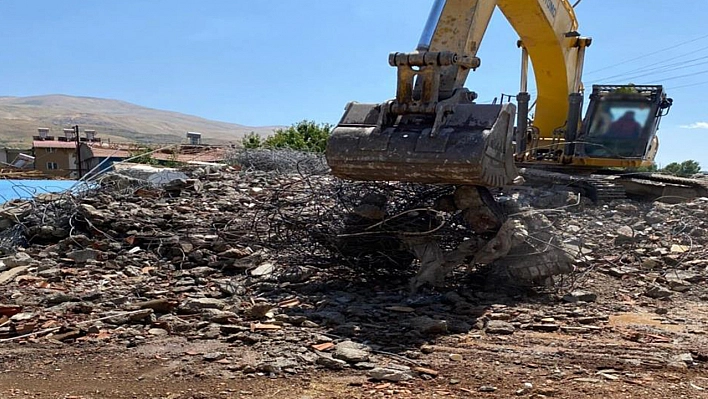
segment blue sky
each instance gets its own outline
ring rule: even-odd
[[[347,101],[380,102],[395,95],[395,70],[387,65],[387,54],[392,51],[410,51],[416,44],[433,0],[283,0],[277,1],[217,0],[202,1],[156,0],[6,0],[0,3],[0,95],[23,96],[56,93],[118,99],[142,105],[252,126],[287,125],[306,118],[336,124]],[[708,168],[708,108],[705,94],[708,89],[708,35],[704,29],[708,9],[704,0],[583,0],[577,8],[581,34],[595,38],[587,54],[585,84],[600,83],[663,83],[676,102],[669,116],[664,119],[660,133],[659,164],[693,158]],[[469,78],[467,84],[484,101],[504,93],[518,92],[519,58],[515,34],[501,15],[495,15],[481,48],[482,67]]]

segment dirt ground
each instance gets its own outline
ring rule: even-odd
[[[0,355],[0,398],[19,398],[85,399],[94,398],[171,398],[175,399],[238,398],[269,398],[294,399],[396,397],[401,398],[433,398],[437,397],[492,398],[522,397],[527,398],[708,398],[708,371],[704,363],[708,349],[704,336],[679,344],[668,342],[632,342],[627,335],[630,331],[652,331],[651,337],[686,335],[690,328],[700,328],[708,317],[708,311],[699,304],[686,303],[681,310],[700,317],[700,326],[665,325],[657,322],[652,314],[637,312],[612,314],[606,328],[597,333],[586,335],[524,331],[508,336],[490,336],[472,333],[438,338],[435,345],[425,346],[424,363],[437,372],[438,376],[395,383],[369,382],[363,372],[352,370],[336,371],[314,371],[306,374],[282,375],[276,378],[255,374],[246,376],[231,372],[230,359],[206,364],[201,355],[218,350],[228,353],[233,360],[259,355],[251,349],[230,347],[227,343],[209,341],[189,341],[180,337],[161,338],[136,348],[127,348],[90,343],[68,345],[48,340],[3,346]],[[663,352],[693,352],[695,364],[686,368],[651,360]],[[391,361],[401,361],[400,356],[391,354]]]

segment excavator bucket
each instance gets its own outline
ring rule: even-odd
[[[448,184],[499,187],[510,183],[518,176],[513,157],[513,145],[515,108],[514,104],[453,104],[443,112],[432,114],[381,115],[390,103],[372,104],[351,103],[346,106],[345,114],[332,133],[327,146],[326,157],[333,174],[338,177],[353,180],[378,181],[397,181],[434,184]]]

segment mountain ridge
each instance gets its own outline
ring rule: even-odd
[[[45,95],[21,97],[13,96],[0,96],[0,145],[11,146],[29,146],[39,127],[50,128],[50,134],[56,136],[63,135],[63,129],[77,124],[82,129],[95,129],[98,136],[106,140],[126,142],[153,143],[166,143],[185,142],[188,130],[202,133],[203,143],[220,144],[238,142],[246,134],[252,132],[265,136],[272,133],[278,126],[251,127],[232,123],[211,120],[197,116],[142,106],[121,100],[84,96],[74,96],[62,94],[49,94]]]

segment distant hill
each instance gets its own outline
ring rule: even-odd
[[[54,136],[62,135],[63,128],[78,125],[83,129],[94,129],[102,139],[120,142],[163,143],[175,143],[184,142],[188,131],[201,132],[204,143],[219,144],[238,141],[246,134],[252,131],[262,135],[269,135],[276,127],[252,127],[209,120],[179,113],[148,108],[122,101],[106,99],[60,95],[48,95],[31,97],[0,97],[0,146],[29,146],[33,136],[37,134],[37,127],[47,127]]]

